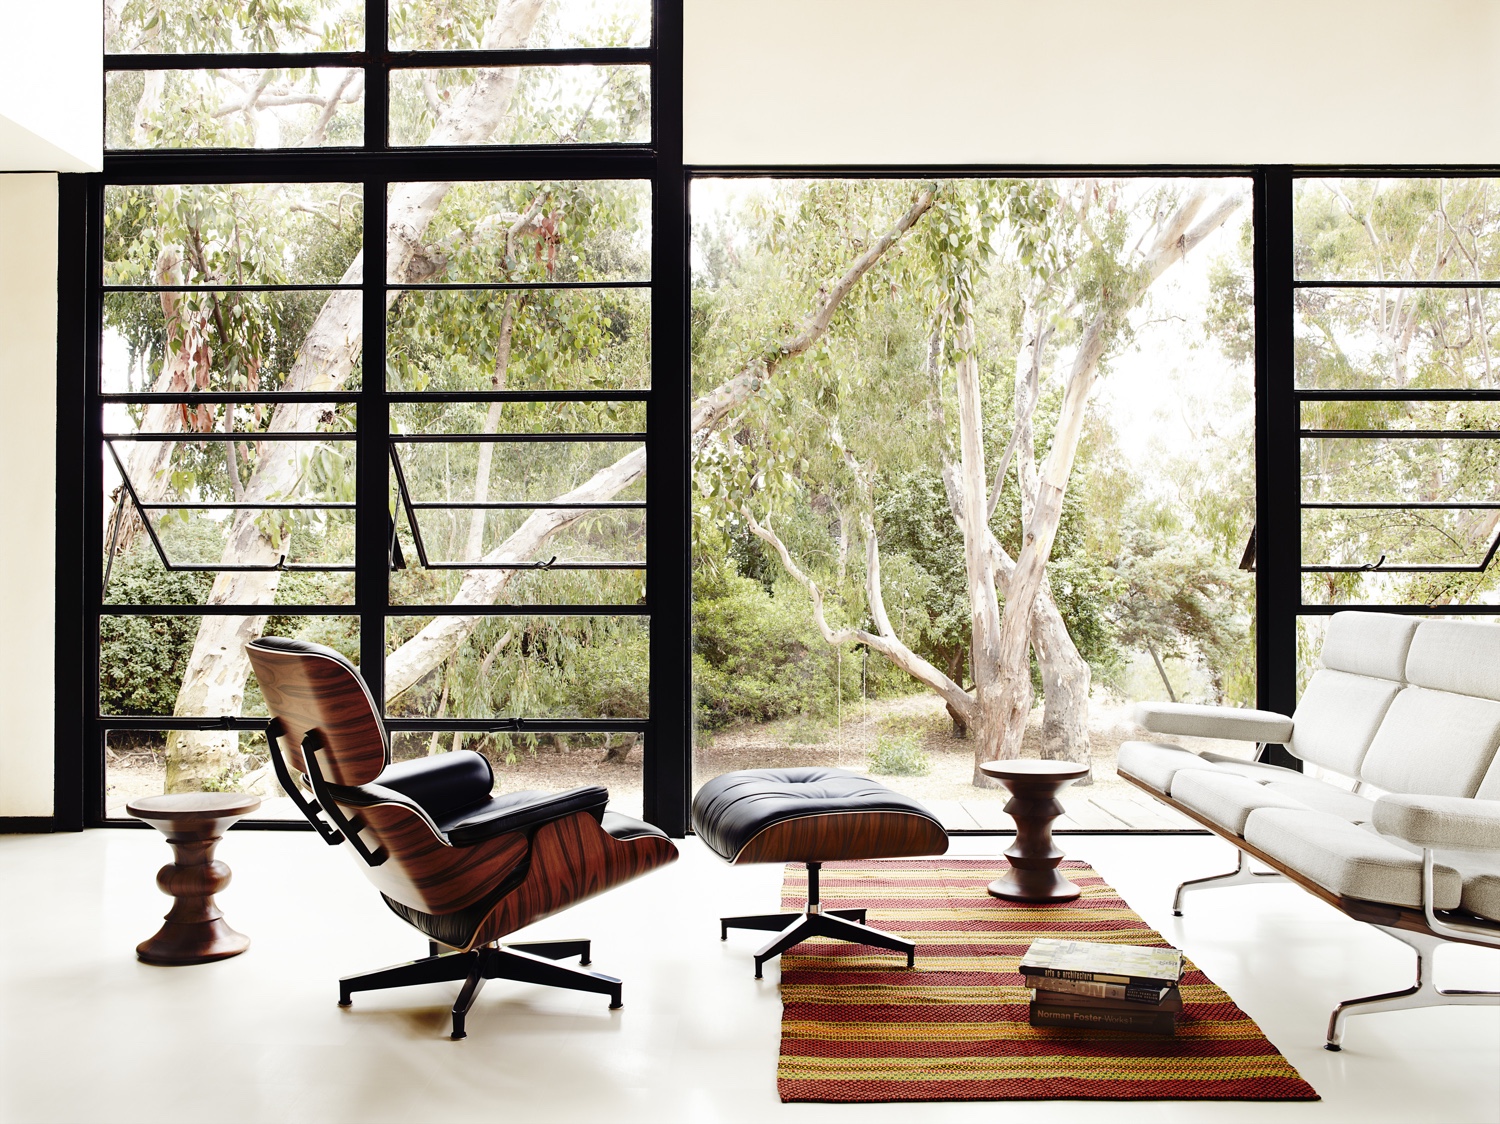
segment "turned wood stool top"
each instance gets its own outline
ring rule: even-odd
[[[1088,774],[1090,767],[1086,764],[1058,760],[1018,759],[981,762],[980,771],[1002,781],[1012,780],[1017,781],[1047,780],[1066,781],[1080,778]]]
[[[261,798],[249,794],[200,792],[146,797],[133,800],[126,805],[127,814],[151,824],[170,836],[208,831],[218,835],[236,820],[258,809]],[[222,825],[219,831],[212,830]]]

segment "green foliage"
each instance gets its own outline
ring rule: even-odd
[[[869,754],[869,769],[872,774],[899,776],[921,776],[929,774],[931,770],[930,755],[922,748],[920,735],[914,733],[902,734],[881,733],[877,737],[875,748]]]
[[[839,688],[847,700],[859,696],[858,661],[847,657],[840,661],[816,632],[803,591],[787,583],[778,583],[773,591],[726,566],[717,572],[699,570],[694,587],[694,666],[695,704],[699,728],[712,730],[740,721],[767,721],[791,715],[829,716],[836,709]],[[837,690],[834,682],[842,662],[842,677]]]
[[[100,704],[102,713],[120,715],[171,715],[197,632],[196,618],[173,616],[103,616],[100,620]],[[143,549],[115,562],[107,595],[112,602],[138,604],[193,604],[205,601],[211,581],[209,574],[166,571]]]

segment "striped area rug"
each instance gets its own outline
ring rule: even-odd
[[[870,924],[918,941],[916,969],[906,970],[892,953],[821,939],[806,942],[781,957],[783,1016],[778,1088],[782,1101],[856,1102],[1066,1098],[1316,1100],[1318,1095],[1223,991],[1190,964],[1182,985],[1184,1008],[1175,1037],[1028,1026],[1028,993],[1016,968],[1034,937],[1057,936],[1128,944],[1167,945],[1096,872],[1080,861],[1061,866],[1083,892],[1074,903],[1031,906],[992,898],[985,887],[1006,868],[1003,860],[941,859],[832,863],[823,866],[821,884],[824,907],[868,906]],[[805,907],[806,869],[788,866],[783,891],[784,909]]]

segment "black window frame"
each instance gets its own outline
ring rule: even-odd
[[[647,537],[644,606],[466,606],[463,613],[498,616],[583,615],[594,609],[649,619],[653,638],[687,634],[688,523],[670,516],[688,508],[686,352],[666,342],[685,339],[686,220],[682,213],[681,0],[652,0],[653,34],[649,47],[465,51],[394,51],[388,46],[386,0],[365,0],[366,46],[354,52],[105,55],[104,72],[311,65],[364,68],[364,142],[357,147],[263,150],[108,151],[101,175],[62,177],[60,208],[59,452],[57,730],[54,828],[140,825],[105,815],[105,738],[114,730],[264,730],[264,718],[106,717],[99,709],[99,623],[106,614],[239,614],[267,607],[103,605],[104,531],[96,514],[102,494],[103,407],[110,402],[287,401],[291,394],[204,393],[127,395],[101,393],[100,341],[103,321],[102,240],[105,189],[112,185],[320,182],[360,183],[364,197],[363,382],[359,389],[309,393],[297,397],[357,404],[354,602],[337,606],[276,606],[276,615],[346,614],[359,617],[361,669],[376,698],[382,697],[387,619],[455,613],[455,607],[392,605],[387,589],[393,528],[386,512],[393,462],[389,419],[392,404],[416,400],[639,400],[645,403]],[[388,184],[417,181],[636,180],[651,185],[651,389],[637,392],[481,392],[456,395],[390,391],[385,386],[386,317],[384,256]],[[387,139],[390,73],[410,67],[619,63],[649,63],[652,139],[645,144],[441,147],[394,146]],[[676,644],[651,643],[648,716],[642,719],[386,719],[391,731],[640,732],[646,818],[676,836],[686,832],[690,662]],[[306,828],[295,821],[249,821],[248,828]]]
[[[643,731],[644,815],[675,837],[687,834],[693,740],[690,562],[689,194],[695,177],[854,178],[1033,176],[1248,177],[1253,197],[1255,350],[1256,613],[1258,705],[1290,714],[1297,697],[1296,641],[1298,617],[1328,615],[1345,606],[1302,602],[1300,440],[1301,402],[1365,397],[1391,401],[1441,397],[1500,402],[1500,391],[1321,391],[1296,388],[1294,366],[1293,194],[1296,179],[1321,176],[1500,177],[1500,167],[1488,165],[1080,165],[686,165],[683,161],[683,0],[653,0],[654,35],[651,47],[494,53],[390,51],[386,39],[386,0],[366,0],[366,48],[346,53],[187,56],[107,55],[106,71],[242,65],[340,65],[365,67],[364,143],[360,147],[300,150],[107,152],[102,174],[59,176],[56,702],[54,815],[18,826],[59,830],[142,824],[104,817],[104,738],[112,729],[264,729],[263,719],[106,718],[98,713],[98,653],[104,534],[99,518],[103,402],[99,386],[103,193],[110,184],[265,182],[360,182],[365,190],[365,247],[384,246],[386,184],[411,180],[644,179],[652,184],[652,381],[650,390],[629,395],[647,402],[647,603],[651,629],[649,718],[617,726]],[[453,149],[392,147],[385,140],[390,71],[412,66],[614,61],[651,63],[652,143],[644,145]],[[389,489],[388,407],[404,396],[384,389],[384,302],[365,300],[363,388],[335,395],[359,403],[359,491],[367,511],[383,505]],[[393,607],[388,604],[389,520],[359,521],[355,604],[338,608],[361,616],[362,668],[380,697],[385,617],[445,612],[445,606]],[[391,720],[394,729],[567,731],[599,724],[548,720]],[[1500,605],[1428,606],[1360,605],[1398,614],[1500,615]],[[302,823],[244,821],[243,827],[306,828]],[[536,606],[517,606],[495,615],[537,614]],[[366,291],[386,282],[367,269]],[[309,612],[315,607],[278,607],[277,613]],[[1297,764],[1275,746],[1270,759]]]

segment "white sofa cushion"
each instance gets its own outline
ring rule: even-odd
[[[1500,626],[1482,621],[1464,620],[1425,620],[1420,623],[1408,652],[1405,678],[1409,684],[1500,701]]]
[[[1473,856],[1460,855],[1453,860],[1463,878],[1461,908],[1474,915],[1495,921],[1500,921],[1500,859],[1487,856],[1485,860],[1476,860]]]
[[[1174,775],[1183,768],[1210,769],[1265,781],[1300,776],[1299,772],[1281,767],[1246,761],[1215,753],[1197,754],[1177,746],[1152,742],[1126,741],[1120,746],[1117,764],[1118,770],[1143,782],[1161,795],[1170,795]]]
[[[1131,712],[1131,719],[1149,732],[1172,735],[1281,744],[1291,737],[1293,724],[1287,716],[1267,711],[1219,706],[1164,702],[1143,702],[1135,705]]]
[[[1348,776],[1358,776],[1361,763],[1393,701],[1401,689],[1399,683],[1326,668],[1316,672],[1304,692],[1294,715],[1294,729],[1287,748],[1297,757]]]
[[[1330,616],[1319,658],[1323,667],[1358,675],[1385,679],[1400,683],[1405,681],[1408,650],[1420,622],[1413,617],[1358,611],[1343,611]]]
[[[1270,792],[1282,797],[1298,801],[1304,806],[1316,811],[1324,812],[1355,823],[1364,823],[1372,820],[1375,813],[1375,802],[1325,781],[1299,776],[1297,778],[1269,783],[1264,787]]]
[[[1235,835],[1242,835],[1250,813],[1256,809],[1269,807],[1308,810],[1308,805],[1290,796],[1271,791],[1272,786],[1260,784],[1248,778],[1215,770],[1186,768],[1178,771],[1172,779],[1172,798]]]
[[[1250,812],[1243,836],[1253,846],[1332,893],[1356,899],[1421,909],[1421,860],[1404,847],[1338,817],[1321,812],[1266,807]],[[1459,906],[1462,885],[1458,872],[1444,863],[1435,866],[1435,908],[1448,910]]]
[[[1360,778],[1393,793],[1474,797],[1500,743],[1500,702],[1415,686],[1404,688],[1392,704],[1359,768]]]

